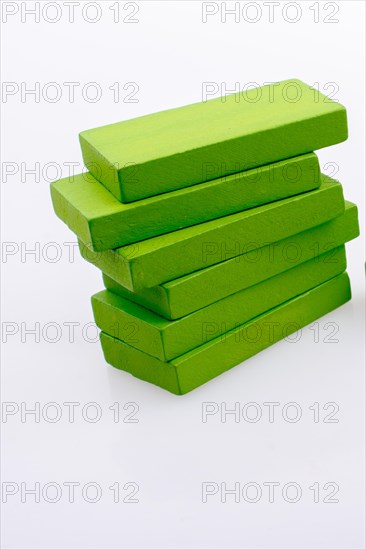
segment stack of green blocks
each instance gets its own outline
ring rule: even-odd
[[[344,141],[347,137],[346,109],[297,79],[254,90],[162,112],[82,132],[80,138],[84,161],[90,172],[52,183],[51,191],[55,212],[77,235],[82,256],[102,270],[105,289],[92,297],[95,320],[101,331],[101,341],[106,361],[116,367],[177,394],[184,394],[317,319],[350,299],[350,285],[346,270],[345,243],[359,234],[356,205],[344,201],[341,183],[321,174],[315,150]]]

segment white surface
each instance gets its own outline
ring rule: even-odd
[[[47,180],[28,175],[23,183],[20,171],[2,184],[2,239],[22,249],[40,246],[40,258],[19,253],[3,259],[3,323],[13,322],[18,330],[3,346],[3,401],[20,407],[56,402],[63,417],[56,423],[49,422],[46,409],[38,424],[31,415],[22,423],[20,412],[3,419],[2,483],[15,482],[20,489],[2,505],[2,546],[7,549],[210,549],[364,549],[363,533],[364,311],[364,258],[362,237],[347,246],[353,301],[319,321],[320,341],[315,343],[314,331],[307,327],[296,343],[282,342],[186,396],[180,398],[106,366],[93,329],[90,295],[103,287],[99,272],[75,253],[75,262],[69,262],[67,243],[76,239],[53,213]],[[338,85],[336,96],[348,109],[350,137],[347,142],[319,152],[321,163],[337,162],[346,197],[359,205],[363,232],[364,176],[364,3],[351,1],[334,3],[298,2],[302,15],[297,23],[286,22],[277,7],[273,24],[268,21],[268,8],[258,1],[263,16],[256,23],[228,21],[222,24],[218,14],[201,23],[201,2],[139,2],[138,23],[113,23],[112,1],[99,3],[102,17],[95,25],[82,20],[81,5],[75,7],[75,23],[69,23],[65,2],[60,2],[60,22],[21,20],[22,3],[31,8],[34,2],[11,2],[21,10],[2,25],[3,58],[2,77],[4,82],[25,82],[28,87],[55,81],[64,92],[60,101],[53,103],[28,97],[24,103],[18,93],[3,102],[3,162],[25,163],[23,169],[57,162],[67,176],[66,162],[81,162],[77,133],[83,129],[200,100],[203,82],[226,82],[228,92],[236,83],[265,82],[297,77],[324,90],[329,81]],[[264,492],[258,503],[235,502],[232,495],[222,504],[219,493],[201,501],[202,482],[235,484],[258,483]],[[229,417],[222,423],[219,414],[200,420],[203,402],[234,404],[257,403],[263,415],[257,424]],[[36,504],[29,494],[21,503],[21,482],[29,487],[55,482],[63,489],[60,501],[51,504],[52,490]],[[329,481],[339,485],[338,503],[315,503],[310,487],[317,481],[321,488]],[[138,503],[114,503],[111,484],[138,483]],[[109,85],[122,85],[137,82],[139,103],[115,103]],[[138,403],[137,423],[114,422],[110,406],[120,402],[122,420],[133,409],[123,410],[124,403]],[[86,102],[79,91],[87,82],[97,82],[103,94],[99,103]],[[303,494],[297,503],[286,502],[280,491],[288,481],[299,484]],[[297,402],[303,416],[296,424],[283,419],[281,411],[288,402]],[[101,420],[93,424],[82,417],[81,407],[95,401],[102,412]],[[81,487],[94,481],[103,493],[94,505],[82,498]],[[324,423],[324,403],[336,402],[338,423]],[[23,331],[38,322],[45,333],[38,343]],[[64,82],[79,82],[74,103],[68,102]],[[324,342],[332,327],[327,322],[338,323],[337,343]],[[70,503],[65,482],[77,482],[75,502]],[[281,483],[271,504],[265,482]],[[269,422],[267,402],[279,402],[273,424]],[[56,242],[61,259],[53,263],[48,260],[56,249],[46,248],[49,242]],[[68,420],[67,402],[78,402],[73,423]],[[323,23],[338,4],[338,23]],[[320,422],[315,422],[310,405],[320,403]],[[76,322],[74,342],[70,342],[66,323]],[[50,344],[56,333],[47,323],[58,323],[59,341]],[[315,5],[319,5],[320,23],[314,23]],[[321,489],[321,500],[332,491]],[[45,17],[55,17],[52,5]],[[295,17],[290,5],[287,17]],[[123,17],[133,9],[120,10]],[[124,499],[131,487],[121,491]]]

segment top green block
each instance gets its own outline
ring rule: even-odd
[[[80,140],[84,161],[91,173],[101,182],[122,202],[129,202],[174,190],[312,151],[344,141],[347,137],[347,118],[345,108],[299,80],[288,80],[277,83],[215,99],[153,114],[81,132]]]

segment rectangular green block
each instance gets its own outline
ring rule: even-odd
[[[269,310],[311,289],[344,272],[346,268],[346,259],[344,245],[315,259],[299,265],[263,282],[238,292],[178,320],[169,321],[154,313],[107,290],[95,294],[92,298],[93,311],[96,324],[104,332],[163,361],[169,361],[243,324]]]
[[[247,171],[238,173],[197,185],[127,204],[121,203],[89,173],[62,179],[51,184],[51,194],[55,212],[83,242],[88,244],[95,252],[115,248],[240,211],[312,190],[320,186],[320,172],[318,160],[314,152]]]
[[[345,108],[299,80],[294,79],[281,82],[211,100],[164,111],[80,132],[80,143],[85,164],[95,177],[101,182],[122,202],[130,202],[253,168],[309,152],[344,141],[347,137],[347,118]]]
[[[339,246],[359,236],[358,214],[356,205],[347,201],[344,213],[329,221],[306,231],[247,253],[242,255],[151,288],[140,289],[138,293],[133,293],[105,274],[103,278],[106,288],[157,313],[171,320],[180,318],[243,289],[256,284]]]
[[[120,284],[133,291],[145,287],[149,288],[239,255],[249,246],[258,248],[266,244],[275,242],[320,224],[342,213],[345,209],[341,183],[322,175],[319,189],[289,198],[186,228],[112,250],[97,252],[93,251],[80,242],[81,253],[84,258],[97,266]]]
[[[344,273],[259,316],[252,320],[199,347],[168,362],[162,361],[102,332],[101,341],[106,361],[115,367],[128,372],[141,379],[159,386],[175,394],[185,394],[300,329],[348,301],[351,297],[348,275]]]

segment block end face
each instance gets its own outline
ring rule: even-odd
[[[79,133],[79,139],[83,160],[86,167],[95,179],[104,186],[122,203],[118,169],[115,164],[98,149],[93,144],[89,136],[89,131]]]
[[[67,192],[64,192],[63,185],[70,183],[70,178],[64,178],[51,183],[50,190],[52,205],[56,216],[63,221],[68,228],[75,233],[77,237],[82,239],[87,242],[91,239],[89,220],[84,213],[73,204]]]
[[[172,364],[167,371],[167,364],[156,358],[150,357],[136,349],[129,349],[131,347],[101,331],[100,339],[104,356],[107,363],[120,370],[127,372],[137,378],[155,385],[176,395],[182,394],[180,387],[176,370]],[[154,368],[151,368],[151,361]]]

